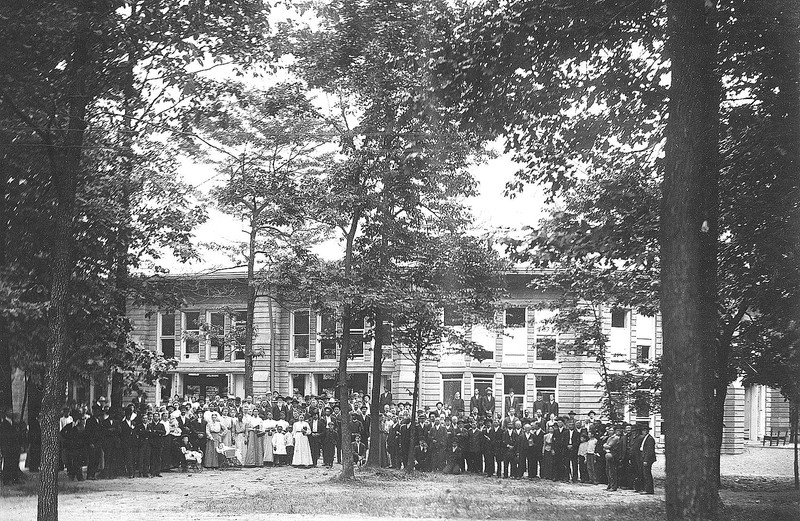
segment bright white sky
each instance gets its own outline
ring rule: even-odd
[[[544,195],[540,187],[528,186],[524,192],[513,199],[506,198],[503,194],[506,183],[512,179],[518,167],[507,155],[502,155],[483,164],[474,167],[473,174],[479,183],[479,195],[467,200],[473,211],[477,230],[495,232],[499,236],[503,233],[500,229],[504,228],[519,229],[523,226],[536,224],[543,215],[544,203]],[[239,242],[246,239],[242,224],[231,216],[224,214],[213,208],[209,208],[209,220],[196,230],[196,243],[223,243]],[[173,273],[193,273],[232,266],[233,264],[223,253],[202,249],[203,261],[184,264],[169,258],[163,258],[161,263]],[[184,180],[206,193],[215,183],[215,172],[212,166],[204,164],[196,164],[186,161],[181,169]],[[332,259],[340,258],[343,253],[338,241],[330,241],[320,247],[318,253],[327,258]]]

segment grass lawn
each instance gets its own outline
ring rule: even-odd
[[[283,468],[212,471],[191,474],[167,473],[161,478],[112,480],[88,482],[62,482],[60,501],[60,520],[110,519],[124,521],[130,519],[219,519],[291,519],[416,518],[523,519],[570,521],[606,519],[638,521],[664,519],[663,489],[657,488],[655,496],[643,496],[630,491],[606,492],[604,486],[572,485],[542,481],[501,480],[470,475],[453,476],[433,474],[418,474],[412,477],[396,471],[362,469],[353,483],[335,482],[336,470]],[[789,479],[763,481],[757,478],[737,481],[727,477],[722,494],[731,521],[800,521],[800,494],[792,490]],[[36,503],[36,476],[24,485],[1,489],[0,494],[0,521],[35,519]]]

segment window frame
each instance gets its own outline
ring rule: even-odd
[[[339,339],[338,340],[339,324],[337,314],[333,311],[329,314],[332,315],[333,329],[333,338],[327,338],[323,329],[323,317],[329,313],[324,312],[320,312],[316,314],[316,332],[317,336],[316,345],[317,352],[316,361],[338,361],[340,356]],[[333,340],[334,358],[327,358],[323,357],[323,341],[328,341]]]
[[[206,313],[206,322],[207,326],[206,335],[206,361],[224,361],[225,359],[224,353],[225,349],[225,336],[226,332],[225,321],[225,312],[218,310],[208,310]],[[213,323],[213,318],[215,315],[222,316],[222,327],[221,336],[215,340],[221,342],[219,346],[214,346],[214,341],[212,328],[216,327]],[[220,358],[218,355],[221,347],[223,356]],[[217,347],[217,352],[214,354],[214,348]]]
[[[170,358],[176,359],[176,354],[180,354],[176,352],[176,328],[175,326],[176,318],[174,311],[170,313],[164,312],[159,312],[157,316],[157,337],[156,352],[164,356],[163,341],[166,340],[172,340],[173,347],[172,348],[172,357]],[[172,335],[164,335],[163,327],[165,314],[172,317]]]
[[[299,308],[291,311],[290,314],[290,336],[289,334],[290,344],[289,348],[290,361],[310,361],[311,341],[311,310],[308,308]],[[308,318],[308,325],[306,333],[295,333],[296,321],[296,314],[305,312]],[[308,343],[306,347],[306,357],[297,357],[295,353],[296,343],[296,336],[304,336],[308,339]]]
[[[200,360],[199,353],[200,355],[201,331],[201,319],[204,315],[203,311],[188,310],[181,312],[181,338],[181,360],[193,362],[199,362]],[[197,353],[190,353],[187,351],[188,345],[188,341],[187,334],[192,334],[197,333]],[[187,328],[189,320],[188,315],[197,313],[197,329],[191,329]]]
[[[559,313],[559,309],[548,309],[547,311],[553,314],[550,316],[546,316],[540,320],[538,315],[546,310],[541,309],[537,309],[534,314],[534,328],[533,351],[534,362],[558,362],[558,350],[559,334],[552,325],[540,326],[540,322],[551,319]],[[541,340],[550,340],[553,339],[553,358],[544,358],[540,357],[539,346]]]

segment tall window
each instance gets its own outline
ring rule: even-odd
[[[161,321],[160,328],[160,346],[162,355],[166,358],[175,358],[175,313],[163,313],[159,316]]]
[[[364,358],[364,346],[365,324],[366,318],[365,314],[354,314],[351,320],[350,335],[350,356],[354,358]]]
[[[297,310],[292,313],[293,320],[292,329],[292,351],[294,359],[309,359],[310,333],[310,310]]]
[[[512,307],[506,309],[504,313],[505,334],[503,338],[503,361],[524,363],[526,361],[527,349],[527,322],[526,313],[527,311],[525,307]]]
[[[451,404],[456,392],[462,394],[462,400],[463,398],[463,374],[459,373],[455,374],[442,374],[442,402],[446,404]]]
[[[535,345],[536,359],[540,361],[552,361],[556,360],[557,335],[553,326],[550,322],[556,315],[559,311],[548,309],[536,310],[535,337],[534,343]]]
[[[625,328],[626,326],[627,310],[619,308],[613,308],[611,314],[611,328]]]
[[[319,316],[320,360],[337,360],[336,328],[336,322],[335,315],[331,312],[324,312]]]
[[[541,391],[543,399],[547,400],[548,397],[552,397],[553,401],[557,401],[556,397],[557,393],[557,376],[553,375],[536,375],[535,380],[537,396]]]
[[[234,339],[234,350],[235,354],[231,358],[238,360],[242,360],[245,358],[244,349],[246,341],[246,327],[247,311],[235,311],[233,317]]]
[[[212,312],[210,315],[210,327],[209,331],[210,347],[210,359],[221,360],[225,360],[225,355],[224,351],[225,341],[224,314],[220,312]]]
[[[196,358],[199,354],[200,328],[200,312],[184,312],[184,327],[185,343],[184,358]]]
[[[507,406],[513,407],[517,410],[524,410],[525,406],[525,396],[526,392],[525,385],[525,375],[504,375],[503,402],[503,414],[507,414]],[[513,393],[513,401],[512,398],[512,391]]]
[[[645,364],[643,363],[649,363],[650,359],[650,345],[637,345],[637,350],[636,359],[637,363]]]

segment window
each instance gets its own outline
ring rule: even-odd
[[[211,352],[210,353],[210,359],[221,360],[225,360],[225,331],[224,327],[225,319],[224,314],[219,312],[211,312],[209,323],[210,321],[209,335]]]
[[[337,360],[336,324],[335,315],[331,312],[325,312],[320,315],[318,320],[319,336],[320,360]]]
[[[552,322],[553,318],[558,314],[558,310],[546,309],[536,310],[535,337],[534,344],[536,361],[556,361],[557,335]]]
[[[536,350],[536,359],[539,360],[552,361],[556,360],[556,340],[555,336],[539,336],[535,344]]]
[[[642,364],[649,363],[650,359],[650,345],[637,345],[636,362]]]
[[[522,307],[514,307],[512,308],[507,308],[505,311],[505,323],[506,327],[513,328],[523,328],[527,326],[526,319],[526,308]]]
[[[449,405],[452,403],[457,391],[463,400],[463,374],[459,373],[455,374],[442,374],[442,402]]]
[[[491,388],[494,393],[494,379],[493,375],[489,374],[473,374],[473,390],[478,389],[481,396],[486,396],[486,390]]]
[[[162,355],[166,358],[175,358],[175,313],[162,313],[160,316],[160,347]]]
[[[200,328],[200,312],[184,312],[184,329],[185,341],[184,358],[197,358],[199,354]]]
[[[627,310],[618,308],[613,308],[611,312],[611,328],[626,328],[626,320]]]
[[[246,327],[247,311],[235,311],[233,317],[234,339],[234,355],[231,357],[236,360],[243,360],[245,357],[244,351],[246,340]]]
[[[547,401],[549,397],[553,397],[553,401],[556,401],[557,389],[557,376],[553,375],[536,375],[535,379],[536,391],[537,397],[540,392],[544,400]]]
[[[349,353],[351,358],[363,358],[364,356],[365,329],[366,315],[363,313],[356,313],[351,319],[349,345]]]
[[[637,418],[650,418],[652,395],[651,391],[646,389],[642,389],[634,392],[633,399],[633,408],[635,411]]]
[[[294,359],[309,359],[309,354],[310,314],[310,310],[300,310],[292,312],[292,333],[291,337],[292,345],[292,353]]]
[[[503,337],[503,362],[522,363],[526,362],[527,350],[527,331],[526,308],[522,307],[506,308],[504,315],[505,333]]]
[[[512,407],[518,411],[524,410],[525,404],[525,375],[504,375],[503,402],[503,415],[507,413],[509,407]],[[512,392],[513,394],[513,402],[512,399]]]

